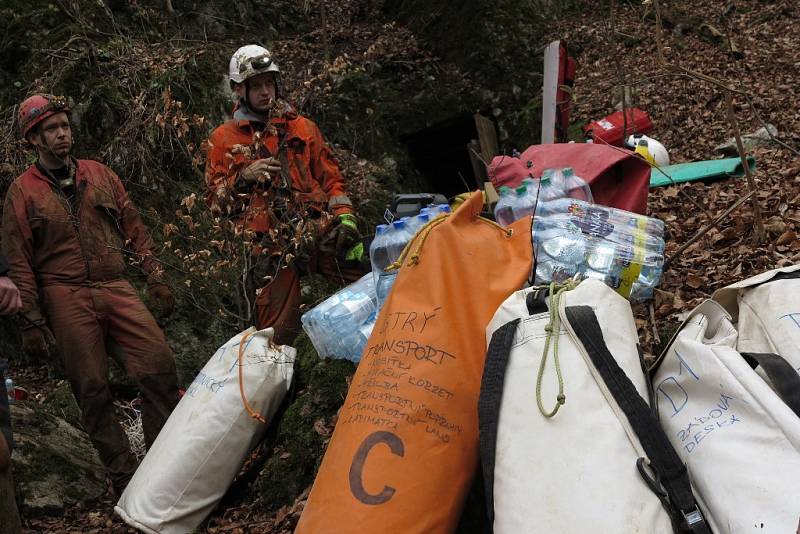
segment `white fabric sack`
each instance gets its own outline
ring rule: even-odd
[[[653,381],[660,420],[673,445],[686,465],[702,511],[716,534],[751,532],[791,534],[797,532],[800,513],[800,420],[764,380],[751,367],[737,350],[737,332],[725,310],[716,301],[708,300],[693,310],[660,359]]]
[[[772,353],[778,354],[787,360],[796,370],[800,368],[800,278],[786,278],[793,273],[800,276],[800,265],[769,271],[716,291],[712,298],[721,304],[731,316],[738,332],[737,349],[741,352]]]
[[[239,361],[240,343],[247,334],[242,356],[242,372],[245,394],[250,407],[269,421],[279,407],[291,384],[296,350],[290,346],[272,346],[273,328],[257,331],[252,327],[236,336],[220,347],[197,376],[169,418],[115,507],[115,511],[126,523],[147,533],[183,534],[194,530],[212,510],[224,494],[241,467],[248,453],[263,435],[267,426],[252,417],[244,408],[239,385]]]
[[[537,407],[536,382],[545,343],[549,312],[529,314],[526,299],[533,289],[526,289],[513,293],[498,309],[487,329],[487,344],[498,329],[520,317],[506,368],[496,432],[493,481],[487,481],[487,497],[493,493],[494,533],[499,534],[546,532],[563,534],[610,533],[672,533],[671,520],[656,495],[647,486],[637,470],[637,459],[646,456],[636,435],[567,321],[565,307],[579,305],[589,306],[595,310],[606,345],[642,397],[647,399],[647,386],[637,350],[637,331],[628,301],[601,282],[589,279],[561,296],[558,353],[563,376],[565,402],[553,418],[545,418]],[[541,386],[543,405],[547,411],[554,406],[558,392],[558,380],[553,366],[552,342]],[[484,450],[483,422],[481,422],[482,454]]]

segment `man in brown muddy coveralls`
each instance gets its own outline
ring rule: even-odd
[[[161,266],[152,252],[153,242],[116,174],[100,162],[71,158],[72,140],[67,102],[64,98],[39,94],[26,99],[19,108],[19,126],[23,137],[36,149],[39,159],[11,184],[6,197],[3,212],[2,248],[9,265],[9,275],[20,290],[24,323],[22,335],[25,352],[34,357],[45,356],[54,337],[63,360],[64,370],[82,412],[82,422],[109,473],[115,492],[121,493],[137,468],[137,462],[115,413],[109,385],[106,343],[113,340],[123,351],[126,372],[135,381],[143,397],[142,414],[146,445],[150,447],[178,400],[176,370],[173,355],[159,326],[124,276],[127,254],[147,276],[150,300],[158,303],[166,315],[174,309],[174,296],[161,279]]]

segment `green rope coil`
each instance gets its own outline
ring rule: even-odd
[[[549,321],[545,328],[547,335],[543,352],[538,371],[536,385],[536,398],[539,411],[546,418],[553,418],[566,400],[564,389],[564,382],[558,354],[558,343],[560,335],[560,324],[559,305],[562,294],[576,287],[578,282],[569,280],[562,284],[550,283],[550,290]],[[553,357],[558,383],[558,392],[555,405],[550,411],[546,410],[543,404],[541,392],[541,385],[548,357],[551,339],[553,339]]]

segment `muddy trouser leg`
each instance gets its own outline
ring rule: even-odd
[[[0,431],[0,479],[0,532],[10,534],[22,533],[20,520],[16,504],[14,485],[10,463],[11,455],[11,433],[8,400],[3,373],[0,371]]]
[[[10,463],[10,449],[3,435],[0,435],[0,531],[4,534],[18,534],[22,532],[21,523],[16,504],[13,478]]]
[[[134,473],[138,464],[131,450],[129,441],[118,420],[108,382],[108,363],[104,339],[109,309],[101,289],[79,286],[45,286],[43,290],[46,310],[63,360],[65,373],[82,413],[82,423],[108,472],[117,491],[123,489]]]
[[[255,302],[256,308],[256,328],[261,329],[269,327],[274,328],[275,334],[273,339],[276,344],[291,344],[300,331],[300,306],[301,302],[300,283],[300,273],[295,265],[291,265],[285,269],[282,269],[273,280],[263,287]]]
[[[172,351],[167,343],[162,331],[151,314],[128,282],[116,282],[104,285],[105,297],[109,303],[108,334],[120,347],[124,354],[124,363],[127,373],[136,383],[142,395],[142,420],[146,447],[150,448],[178,401],[178,389],[175,363]]]

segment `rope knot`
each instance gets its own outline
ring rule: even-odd
[[[565,395],[563,394],[559,394],[557,397],[557,403],[560,405],[564,405],[565,403]]]

